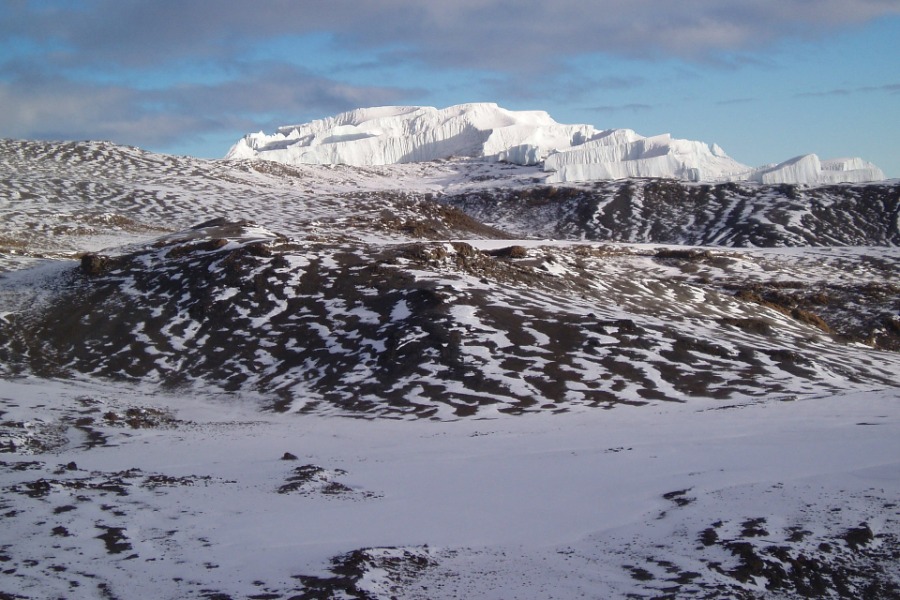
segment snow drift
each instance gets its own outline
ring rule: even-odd
[[[567,125],[558,123],[543,111],[508,111],[493,103],[473,103],[441,108],[406,106],[363,108],[303,124],[280,127],[272,136],[262,132],[246,135],[229,150],[226,159],[263,159],[291,165],[312,164],[336,164],[366,166],[429,161],[461,157],[528,165],[543,165],[549,183],[557,183],[639,177],[669,178],[691,181],[756,181],[764,183],[822,184],[884,180],[884,175],[878,167],[857,157],[822,161],[814,153],[754,169],[732,159],[716,144],[672,138],[669,134],[644,137],[629,129],[596,130],[592,125]]]

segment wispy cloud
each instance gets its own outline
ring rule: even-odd
[[[895,84],[889,84],[877,86],[866,86],[857,89],[862,92],[886,92],[891,94],[895,94],[900,93],[900,82]]]
[[[617,105],[596,106],[586,109],[593,112],[604,113],[629,112],[637,113],[654,109],[652,105],[640,103],[627,103],[629,104]]]
[[[795,94],[795,97],[800,98],[829,97],[842,96],[848,96],[855,92],[854,91],[846,88],[837,88],[820,92],[804,92]]]
[[[795,97],[802,98],[812,98],[829,97],[850,96],[855,94],[868,93],[886,93],[895,94],[900,93],[900,84],[887,84],[875,86],[864,86],[852,88],[835,88],[823,91],[795,93]]]
[[[757,101],[757,98],[748,97],[744,98],[736,98],[720,100],[716,102],[717,105],[724,106],[746,104],[751,103]]]
[[[646,83],[645,78],[638,76],[607,76],[592,80],[587,78],[584,85],[593,90],[609,91],[614,90],[628,90],[640,87]]]
[[[646,79],[640,76],[606,76],[594,77],[562,70],[543,77],[535,77],[518,74],[511,74],[482,79],[482,83],[489,92],[497,96],[510,97],[533,101],[539,100],[561,102],[575,102],[599,93],[631,91],[645,85]]]

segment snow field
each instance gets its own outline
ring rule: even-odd
[[[530,598],[552,588],[560,599],[575,591],[597,595],[632,593],[643,589],[624,567],[649,555],[704,573],[707,556],[692,550],[701,531],[720,520],[719,536],[738,538],[741,521],[763,517],[772,536],[796,524],[821,537],[866,522],[878,533],[900,534],[897,515],[880,507],[900,495],[900,421],[896,418],[898,397],[891,391],[862,392],[797,401],[755,401],[724,407],[720,403],[658,404],[634,408],[444,422],[368,421],[315,417],[265,416],[251,401],[227,398],[144,395],[140,387],[24,380],[0,382],[7,418],[23,416],[64,425],[66,412],[78,409],[77,398],[91,397],[108,407],[117,404],[162,407],[178,419],[174,428],[137,430],[101,428],[110,440],[103,446],[85,450],[78,430],[66,429],[68,441],[25,471],[4,469],[4,504],[17,512],[5,531],[19,541],[11,552],[17,592],[66,591],[69,579],[106,582],[114,593],[153,588],[160,598],[176,598],[200,587],[234,595],[251,593],[253,581],[264,581],[267,589],[289,592],[294,574],[325,574],[328,558],[358,548],[428,548],[436,565],[399,592],[399,597],[449,598],[464,591],[472,597],[492,598],[515,592]],[[140,488],[134,478],[125,496],[84,490],[81,502],[63,487],[54,487],[44,498],[32,498],[14,491],[70,461],[78,468],[54,479],[62,481],[135,469],[193,483]],[[292,467],[299,464],[322,465],[325,480],[336,480],[349,489],[345,494],[276,493]],[[106,556],[98,536],[103,527],[121,527],[126,556]],[[62,526],[70,533],[57,545],[41,531]],[[46,566],[62,561],[68,570],[55,576]],[[278,460],[285,451],[298,456],[298,462]],[[570,581],[555,589],[562,574]],[[475,582],[490,571],[490,581]]]

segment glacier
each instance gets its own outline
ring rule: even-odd
[[[821,159],[813,153],[753,169],[731,158],[716,144],[673,138],[669,133],[647,137],[628,129],[597,130],[594,126],[558,124],[546,111],[511,111],[492,103],[467,103],[441,109],[421,106],[390,106],[361,108],[302,124],[279,127],[273,135],[262,132],[248,134],[231,147],[225,158],[231,160],[267,160],[290,165],[333,165],[370,166],[452,159],[474,159],[540,166],[546,174],[547,184],[630,178],[663,178],[707,182],[752,181],[769,184],[793,183],[810,185],[884,180],[884,174],[877,166],[860,158]]]
[[[560,125],[544,111],[509,111],[490,102],[458,105],[443,109],[428,107],[383,107],[359,109],[305,124],[280,127],[274,135],[259,133],[247,135],[230,149],[226,159],[261,158],[287,164],[340,164],[356,166],[366,166],[428,161],[457,157],[484,158],[526,165],[540,163],[551,152],[581,144],[597,134],[591,125]]]
[[[587,181],[601,179],[617,179],[635,177],[665,177],[692,181],[711,180],[716,181],[730,179],[747,172],[749,168],[727,156],[723,150],[714,144],[672,138],[669,134],[647,137],[643,137],[630,130],[620,129],[604,133],[576,148],[550,155],[544,160],[544,170],[552,172],[548,182]]]
[[[766,184],[812,184],[855,183],[885,180],[884,175],[880,168],[871,163],[860,158],[841,158],[822,161],[816,154],[808,154],[792,158],[779,164],[760,167],[748,175],[748,180]]]

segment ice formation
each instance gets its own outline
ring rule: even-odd
[[[747,178],[752,181],[768,184],[795,183],[800,184],[827,184],[831,183],[879,181],[885,178],[883,172],[876,165],[858,158],[841,158],[822,161],[813,153],[793,158],[778,164],[761,167],[754,170]]]
[[[358,109],[306,124],[281,127],[273,136],[260,133],[247,135],[230,150],[226,158],[239,159],[257,157],[289,164],[341,164],[361,166],[427,161],[455,157],[485,158],[519,164],[538,164],[551,152],[582,144],[597,133],[591,125],[563,125],[556,122],[544,111],[510,111],[489,103],[455,105],[445,109],[426,107],[383,107]]]
[[[544,170],[553,172],[547,181],[554,182],[579,181],[636,177],[663,177],[695,181],[732,179],[749,170],[746,166],[732,159],[717,145],[694,141],[674,139],[668,134],[649,137],[643,137],[630,130],[619,129],[604,132],[576,148],[552,154],[544,160]]]
[[[754,169],[730,158],[718,145],[673,138],[668,134],[644,137],[629,129],[596,130],[592,125],[567,125],[558,123],[543,111],[509,111],[493,103],[471,103],[441,109],[413,106],[362,108],[304,124],[281,127],[273,134],[257,133],[246,135],[231,148],[226,159],[262,159],[288,164],[337,164],[364,166],[416,162],[465,157],[527,165],[542,165],[550,183],[643,177],[669,178],[693,181],[732,181],[749,180],[764,183],[790,183],[811,184],[884,180],[881,169],[857,157],[824,161],[812,154]]]

